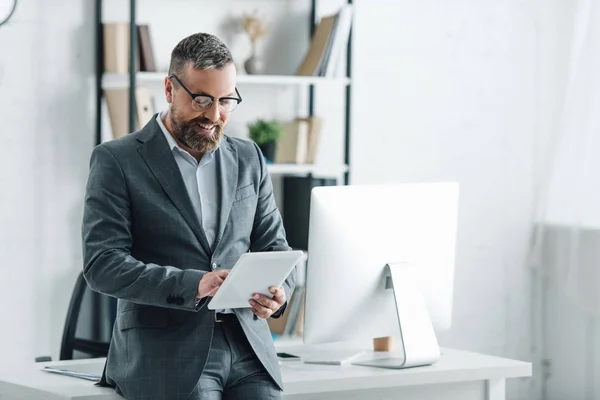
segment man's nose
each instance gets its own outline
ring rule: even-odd
[[[220,116],[219,106],[218,101],[214,101],[211,107],[204,112],[204,117],[214,123],[215,122],[219,120]]]

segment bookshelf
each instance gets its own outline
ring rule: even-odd
[[[294,75],[259,75],[237,74],[237,85],[264,89],[275,88],[279,86],[295,87],[307,94],[303,97],[308,113],[303,117],[311,117],[315,115],[315,98],[321,88],[333,88],[343,94],[342,102],[342,132],[338,131],[343,139],[342,150],[343,162],[338,165],[337,161],[331,166],[315,164],[268,164],[269,173],[277,179],[288,177],[309,177],[318,176],[334,178],[338,184],[348,184],[350,169],[350,99],[352,87],[351,68],[350,69],[352,35],[350,32],[345,59],[339,59],[345,71],[342,77]],[[103,28],[103,0],[95,0],[95,43],[96,65],[95,81],[96,93],[96,144],[101,144],[103,127],[106,102],[104,98],[104,90],[121,89],[127,91],[128,114],[126,114],[130,133],[136,129],[136,89],[140,87],[161,88],[167,72],[147,72],[129,67],[128,73],[109,73],[105,71]],[[137,22],[138,0],[128,0],[129,19],[122,22],[129,23],[129,66],[137,66],[139,49]],[[313,38],[318,27],[317,8],[317,0],[308,0],[310,4],[310,14],[307,22],[311,39]],[[92,334],[97,336],[101,329],[99,321],[93,321]],[[100,304],[93,304],[93,309],[98,310]],[[347,4],[352,4],[353,0],[342,0]],[[295,340],[294,334],[285,340]]]

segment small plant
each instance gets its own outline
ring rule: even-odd
[[[273,143],[277,142],[281,135],[283,127],[279,122],[275,121],[267,121],[262,119],[258,119],[258,120],[248,125],[249,129],[249,136],[252,140],[258,144],[262,144]]]

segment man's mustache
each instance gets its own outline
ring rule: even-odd
[[[193,119],[188,122],[189,125],[196,124],[209,125],[213,125],[213,124],[219,127],[223,127],[223,121],[220,120],[216,121],[212,121],[208,119],[204,118],[197,118]]]

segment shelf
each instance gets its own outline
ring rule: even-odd
[[[268,164],[267,166],[270,174],[273,175],[285,174],[286,175],[306,175],[310,174],[319,175],[335,175],[347,172],[349,168],[345,165],[338,168],[326,168],[311,164]]]
[[[312,85],[327,84],[350,85],[350,78],[332,78],[313,76],[275,75],[251,75],[239,74],[236,81],[240,85]],[[129,74],[104,73],[102,85],[104,89],[120,89],[129,87]],[[136,76],[136,85],[162,85],[167,72],[138,72]]]

